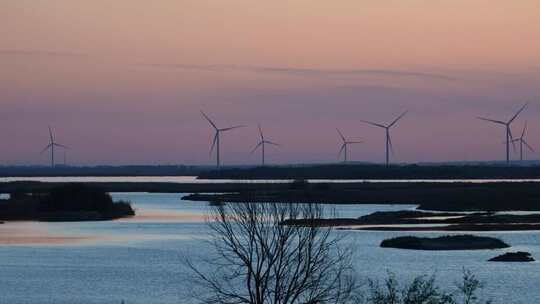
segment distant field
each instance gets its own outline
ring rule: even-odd
[[[349,165],[338,164],[334,165],[292,166],[259,167],[247,168],[234,168],[204,171],[199,174],[199,179],[533,179],[540,178],[540,166],[474,165],[457,166],[453,165],[394,165],[390,166],[378,165]]]

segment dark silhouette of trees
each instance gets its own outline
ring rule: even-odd
[[[0,204],[0,219],[9,220],[29,220],[52,221],[87,221],[108,220],[135,215],[135,211],[132,207],[130,202],[122,201],[113,201],[111,195],[100,188],[80,183],[75,183],[58,186],[53,188],[47,193],[40,193],[28,194],[19,192],[10,195],[10,199]]]

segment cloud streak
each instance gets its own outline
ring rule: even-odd
[[[216,65],[205,65],[183,64],[152,64],[148,66],[159,68],[194,70],[216,72],[247,72],[267,74],[277,74],[297,76],[312,77],[345,76],[385,76],[396,77],[419,78],[446,81],[454,81],[459,79],[457,78],[442,74],[415,71],[401,70],[377,69],[326,69],[304,68],[283,67],[261,66]]]
[[[87,55],[83,53],[61,51],[41,50],[31,49],[0,49],[0,56],[18,56],[41,57],[83,57]]]

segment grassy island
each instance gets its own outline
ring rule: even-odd
[[[388,248],[410,249],[419,250],[467,250],[490,249],[508,248],[510,246],[501,240],[491,237],[483,237],[471,235],[449,235],[434,238],[407,236],[399,237],[383,240],[380,245],[381,247]]]
[[[114,202],[111,196],[107,193],[99,188],[82,184],[68,184],[53,189],[48,193],[34,195],[22,193],[12,193],[9,200],[0,201],[0,219],[5,221],[14,220],[62,221],[92,221],[109,220],[136,215],[130,203],[122,201],[118,202]]]
[[[532,258],[530,253],[526,252],[519,251],[517,252],[508,252],[506,253],[490,259],[487,261],[500,262],[531,262],[536,261]]]

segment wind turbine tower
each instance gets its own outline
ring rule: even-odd
[[[391,151],[393,155],[393,147],[391,138],[390,133],[390,129],[408,112],[406,111],[405,111],[390,123],[391,124],[386,125],[365,120],[360,121],[371,125],[376,127],[383,128],[385,131],[385,148],[386,146],[385,153],[385,159],[386,165],[389,165],[390,159],[390,153]]]
[[[265,139],[262,129],[260,125],[258,125],[259,133],[260,137],[260,141],[259,142],[254,148],[251,152],[252,155],[258,148],[261,148],[261,156],[262,164],[264,167],[265,163],[265,145],[268,144],[276,146],[280,146],[279,144]]]
[[[220,168],[221,164],[220,159],[220,137],[222,132],[225,132],[234,129],[238,128],[245,127],[244,125],[239,125],[231,127],[225,128],[218,128],[214,122],[202,111],[200,112],[203,116],[210,124],[214,129],[215,133],[214,137],[210,151],[210,155],[211,155],[214,149],[215,146],[216,148],[216,162],[217,168]]]
[[[510,143],[514,144],[513,137],[511,131],[511,124],[526,107],[527,107],[528,103],[526,103],[509,119],[511,120],[505,121],[497,120],[481,117],[476,117],[479,119],[485,121],[494,123],[505,126],[506,132],[506,162],[509,163],[510,161]]]
[[[343,154],[343,161],[345,164],[348,160],[348,149],[347,149],[349,144],[355,144],[364,143],[361,141],[350,141],[346,139],[340,130],[336,128],[337,131],[343,143],[342,144],[338,154],[338,157],[342,155],[340,154]]]

